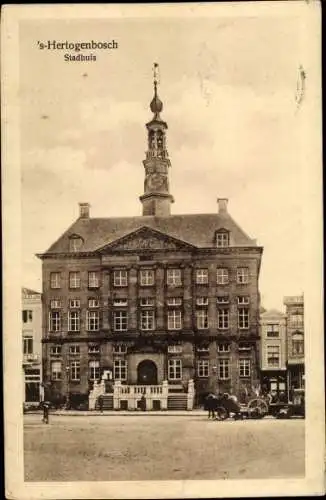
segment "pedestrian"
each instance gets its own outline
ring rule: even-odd
[[[140,401],[140,407],[142,411],[146,411],[146,399],[144,394],[142,394]]]
[[[101,396],[100,395],[98,399],[99,403],[99,408],[101,413],[103,413],[103,397]]]
[[[48,424],[49,422],[49,407],[47,403],[44,403],[43,406],[43,423]]]

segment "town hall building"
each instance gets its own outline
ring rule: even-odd
[[[152,119],[146,124],[148,144],[144,165],[144,192],[140,199],[142,206],[142,216],[107,218],[92,218],[89,203],[80,203],[79,217],[59,239],[44,253],[39,255],[43,265],[43,370],[46,398],[72,398],[77,394],[87,397],[96,389],[107,398],[107,408],[132,408],[130,394],[149,394],[149,386],[156,400],[150,408],[164,408],[160,396],[165,387],[168,408],[187,407],[181,395],[189,393],[190,385],[196,398],[189,405],[199,404],[208,392],[225,392],[237,394],[240,398],[253,391],[259,382],[259,312],[260,300],[258,284],[263,249],[238,226],[229,213],[227,199],[219,197],[216,214],[172,214],[173,197],[169,188],[170,160],[167,147],[167,124],[161,117],[163,105],[158,96],[156,79],[154,81],[154,96],[150,104]],[[119,385],[121,403],[114,403],[112,394]]]

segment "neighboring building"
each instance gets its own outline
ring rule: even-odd
[[[299,296],[285,296],[283,302],[286,307],[287,327],[287,350],[288,356],[287,360],[288,366],[289,389],[300,389],[304,388],[305,361],[304,354],[304,295]]]
[[[23,401],[26,403],[36,403],[41,400],[42,390],[42,300],[41,293],[26,288],[22,288],[22,326],[23,358],[23,378],[24,382],[23,391]]]
[[[261,339],[260,337],[261,385],[263,390],[269,392],[273,391],[277,393],[283,392],[287,393],[287,349],[286,326],[286,315],[276,310],[269,310],[261,313],[260,318],[260,325]]]
[[[150,108],[154,115],[151,121],[146,124],[148,135],[148,148],[143,162],[145,171],[144,193],[140,198],[143,216],[111,218],[91,218],[89,204],[81,202],[79,217],[63,235],[44,253],[39,255],[43,262],[43,334],[44,378],[48,391],[63,396],[70,393],[88,394],[93,384],[105,372],[112,380],[131,385],[158,385],[167,380],[171,391],[186,391],[189,380],[194,380],[197,396],[201,399],[208,391],[217,390],[240,394],[250,392],[259,382],[259,300],[258,281],[263,250],[234,222],[227,209],[227,199],[218,199],[218,213],[204,214],[171,215],[171,205],[174,201],[169,189],[169,170],[171,166],[166,143],[167,124],[160,117],[163,105],[157,95],[157,82]]]

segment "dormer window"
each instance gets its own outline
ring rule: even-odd
[[[69,239],[69,248],[71,252],[76,252],[80,251],[83,245],[83,240],[80,236],[76,235],[72,235]]]
[[[219,248],[224,248],[229,246],[229,239],[230,241],[229,235],[229,231],[225,230],[226,229],[222,229],[216,232],[216,246]]]

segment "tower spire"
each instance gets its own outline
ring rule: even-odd
[[[159,67],[158,63],[154,63],[153,70],[154,95],[154,96],[150,104],[150,108],[151,110],[154,114],[154,119],[160,120],[160,116],[159,115],[163,108],[163,104],[161,100],[159,99],[157,89],[160,80],[159,77]]]
[[[171,165],[166,147],[166,136],[167,124],[161,119],[160,114],[163,109],[163,104],[158,96],[157,87],[159,83],[159,67],[158,63],[154,63],[153,70],[154,96],[150,104],[150,108],[154,115],[150,122],[146,124],[148,135],[148,149],[146,153],[146,158],[143,162],[145,171],[144,194],[139,198],[143,205],[143,215],[165,216],[170,215],[170,206],[174,200],[169,191],[169,187],[168,170]]]

